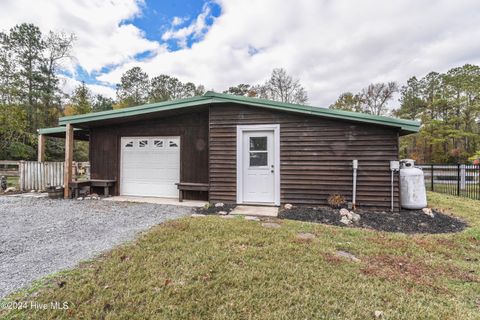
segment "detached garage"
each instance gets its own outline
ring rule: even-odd
[[[115,181],[114,194],[157,197],[179,197],[179,187],[185,199],[198,199],[220,202],[244,204],[280,205],[286,203],[309,205],[326,205],[329,194],[341,194],[352,202],[353,194],[352,160],[358,160],[356,202],[358,206],[390,208],[392,196],[390,161],[398,159],[399,136],[419,131],[419,122],[351,112],[277,102],[253,98],[207,92],[202,96],[135,107],[60,118],[60,128],[38,130],[48,135],[64,130],[67,143],[66,159],[71,161],[71,142],[74,133],[89,137],[90,149],[91,178]],[[394,207],[399,208],[399,181],[395,174],[393,184]]]

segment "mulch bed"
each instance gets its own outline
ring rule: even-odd
[[[338,210],[333,209],[329,207],[293,207],[291,210],[283,209],[279,212],[278,218],[320,223],[344,227],[356,227],[372,229],[381,231],[407,233],[409,234],[418,233],[442,233],[459,232],[469,226],[464,222],[456,218],[437,211],[433,210],[434,216],[433,218],[427,215],[421,210],[402,210],[398,213],[372,210],[364,210],[358,209],[355,212],[361,215],[361,220],[348,226],[340,222],[341,217]]]
[[[215,205],[211,205],[207,207],[201,207],[196,209],[196,213],[201,214],[210,215],[214,215],[219,214],[219,212],[223,211],[227,212],[227,214],[231,212],[235,207],[235,205],[229,204],[223,204],[225,205],[218,207],[213,206]]]

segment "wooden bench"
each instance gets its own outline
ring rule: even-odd
[[[179,202],[182,202],[184,197],[184,191],[208,191],[209,189],[209,184],[207,183],[195,183],[185,182],[176,183],[176,184],[179,191]]]
[[[75,198],[78,198],[79,194],[79,190],[84,187],[103,187],[104,189],[104,196],[108,197],[110,193],[109,191],[110,187],[114,187],[116,182],[116,180],[108,180],[94,179],[90,179],[92,180],[74,181],[73,181],[69,183],[69,187],[72,191],[72,195],[75,195]]]

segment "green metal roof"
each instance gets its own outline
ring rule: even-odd
[[[402,134],[414,133],[419,131],[420,123],[416,121],[360,113],[317,107],[295,104],[285,103],[274,101],[248,97],[217,93],[209,91],[202,96],[198,96],[190,98],[143,105],[134,107],[106,111],[73,116],[63,117],[58,120],[60,125],[85,123],[103,120],[127,117],[156,112],[171,110],[196,106],[229,102],[283,111],[292,112],[317,116],[328,118],[375,124],[399,128]]]
[[[60,133],[65,133],[66,131],[66,127],[52,127],[50,128],[43,128],[37,129],[38,134],[45,135]],[[74,131],[79,131],[82,129],[74,128]]]

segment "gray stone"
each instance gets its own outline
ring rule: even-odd
[[[346,225],[348,225],[352,223],[352,221],[346,216],[342,216],[341,220],[339,221],[342,223]]]
[[[314,234],[310,233],[298,233],[296,237],[301,240],[311,240],[315,238],[316,236]]]
[[[262,226],[266,228],[274,228],[272,229],[280,228],[281,226],[281,225],[277,223],[265,222],[266,223],[262,223]]]
[[[217,203],[216,202],[215,207],[224,207],[224,203]]]
[[[425,214],[433,218],[434,216],[433,212],[431,208],[423,208],[422,210],[424,214]]]
[[[226,211],[219,211],[218,214],[221,215],[226,215],[229,213]]]
[[[245,216],[245,220],[256,221],[260,221],[260,219],[258,217],[254,216]]]
[[[358,222],[361,218],[362,217],[358,214],[354,213],[352,213],[352,221],[354,222]]]
[[[16,191],[16,188],[14,187],[9,187],[5,189],[5,193],[14,192]]]
[[[75,199],[78,200],[80,201],[85,199],[83,197],[79,197]]]
[[[382,311],[376,310],[374,313],[374,317],[377,319],[383,319],[384,315],[384,312]]]
[[[288,210],[292,209],[293,207],[293,205],[291,204],[285,204],[284,208]]]
[[[348,216],[350,213],[350,211],[344,208],[341,208],[339,212],[341,216]]]
[[[357,258],[357,257],[352,254],[348,252],[342,251],[338,251],[334,254],[337,256],[341,258],[342,258],[355,262],[360,262],[361,260]]]

